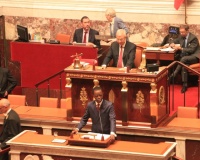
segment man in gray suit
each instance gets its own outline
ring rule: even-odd
[[[83,16],[81,19],[81,24],[82,28],[78,29],[76,29],[74,35],[73,39],[73,43],[85,43],[89,46],[100,47],[100,41],[96,39],[95,40],[95,35],[99,35],[99,32],[91,28],[90,27],[90,20],[87,16]]]
[[[108,101],[103,99],[103,93],[101,88],[99,87],[95,87],[93,90],[93,94],[94,100],[88,103],[87,106],[85,113],[82,118],[77,128],[73,129],[72,134],[75,134],[83,128],[86,124],[89,118],[91,118],[92,122],[92,132],[99,133],[110,134],[110,137],[112,141],[114,141],[116,136],[115,131],[116,133],[116,123],[114,106],[113,106],[112,102]]]
[[[111,44],[109,51],[106,56],[102,64],[102,68],[106,68],[106,67],[112,59],[113,61],[113,62],[112,66],[115,67],[121,68],[125,67],[129,67],[130,69],[134,67],[134,62],[136,49],[136,45],[126,40],[126,31],[123,29],[119,29],[116,34],[116,41]],[[120,64],[121,63],[123,64]]]
[[[199,41],[197,37],[189,31],[189,26],[187,25],[183,25],[179,27],[180,36],[176,39],[174,41],[170,46],[176,50],[178,50],[178,54],[179,58],[178,58],[183,64],[190,65],[198,62],[200,58],[200,50]],[[182,76],[183,87],[182,88],[181,93],[184,93],[187,89],[188,85],[187,84],[188,74],[186,69],[180,65],[178,65],[175,70],[175,71],[171,74],[170,79],[171,82],[173,78],[176,77],[178,73],[182,70],[181,74]],[[174,44],[181,44],[179,46]]]
[[[116,18],[116,13],[114,9],[112,8],[108,8],[105,13],[106,18],[110,24],[110,36],[114,38],[116,37],[116,33],[118,29],[124,29],[126,32],[127,35],[129,31],[128,29],[124,23],[123,20],[117,17]]]

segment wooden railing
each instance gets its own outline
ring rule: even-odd
[[[39,86],[45,84],[46,82],[47,86],[47,97],[51,97],[50,96],[51,83],[50,82],[53,78],[58,77],[59,85],[60,96],[58,97],[62,97],[62,78],[61,76],[64,72],[64,70],[62,70],[60,71],[49,77],[48,77],[45,79],[41,81],[36,84],[35,83],[36,91],[36,103],[38,107],[39,101],[39,97],[38,90]]]

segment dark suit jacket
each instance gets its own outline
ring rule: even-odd
[[[129,66],[131,68],[135,67],[134,66],[134,62],[136,49],[136,45],[128,41],[126,41],[126,44],[124,49],[123,58],[123,62],[125,67]],[[108,64],[111,60],[112,58],[113,60],[113,67],[117,67],[117,65],[119,54],[119,44],[117,42],[113,42],[111,45],[110,49],[105,58],[103,62],[103,64],[108,65]]]
[[[90,28],[89,33],[89,37],[88,41],[94,44],[98,47],[100,47],[100,41],[95,39],[95,35],[99,35],[99,32],[95,30]],[[83,28],[79,28],[81,29],[76,29],[74,34],[73,41],[74,43],[74,41],[78,43],[82,43],[83,33]]]
[[[187,40],[187,44],[185,48],[184,47],[182,53],[186,55],[192,55],[198,58],[200,58],[199,55],[200,51],[199,42],[198,38],[193,34],[191,33],[189,33],[189,36]],[[184,40],[180,35],[178,38],[174,40],[175,45],[176,44],[180,44],[180,46],[183,46]]]
[[[118,29],[124,29],[126,32],[127,34],[129,32],[128,28],[127,28],[122,19],[121,19],[117,17],[115,17],[114,20],[113,33],[113,37],[116,37],[116,33]]]
[[[85,113],[80,122],[78,126],[79,130],[81,130],[86,124],[89,118],[93,119],[92,120],[92,132],[99,133],[110,134],[110,132],[116,132],[116,123],[114,107],[112,103],[104,99],[100,107],[100,113],[97,109],[96,106],[95,101],[92,101],[88,103]],[[102,124],[103,131],[102,132],[101,126],[101,122]],[[100,118],[101,116],[101,120],[100,122]]]
[[[3,126],[0,136],[0,140],[1,146],[0,144],[1,149],[3,149],[7,147],[6,142],[21,132],[21,130],[20,119],[18,115],[15,111],[11,109],[12,110],[8,113],[7,120],[5,117]]]
[[[10,71],[6,68],[1,68],[0,66],[0,97],[3,97],[6,90],[7,91],[8,91],[9,94],[14,88],[17,84],[17,82],[13,76],[11,75]]]

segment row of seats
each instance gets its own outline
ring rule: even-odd
[[[40,97],[40,101],[39,106],[42,107],[57,108],[67,108],[67,106],[71,106],[71,98],[63,99],[60,100],[60,107],[58,107],[58,102],[59,102],[58,98],[41,97]],[[26,104],[26,96],[24,95],[16,95],[10,94],[9,96],[8,94],[8,99],[12,105],[18,105],[25,106]]]

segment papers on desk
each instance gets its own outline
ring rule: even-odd
[[[81,136],[81,138],[86,139],[90,139],[101,140],[102,136],[102,134],[97,133],[93,133],[89,132],[89,133]],[[107,134],[103,134],[104,138],[105,141],[107,139],[111,136]]]
[[[176,49],[174,49],[170,47],[161,49],[159,50],[169,52],[171,51],[172,52]]]
[[[160,49],[160,47],[146,47],[146,50],[155,51],[159,51]]]
[[[146,50],[149,51],[159,51],[168,52],[172,52],[175,50],[173,48],[169,47],[165,48],[155,47],[146,47]]]
[[[52,142],[57,143],[63,143],[67,141],[64,139],[53,139]]]

